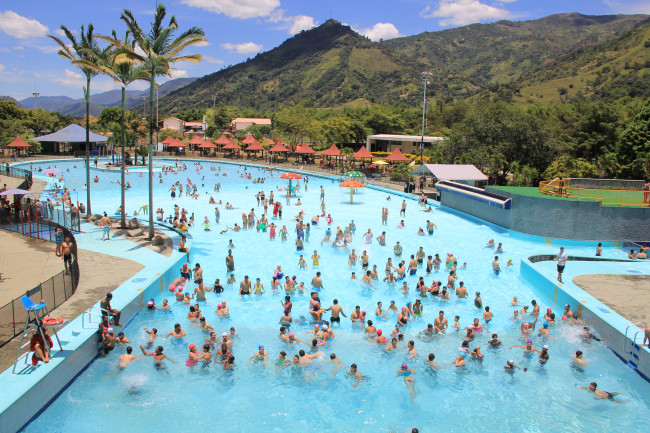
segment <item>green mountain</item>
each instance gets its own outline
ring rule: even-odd
[[[398,99],[405,87],[412,85],[417,72],[409,62],[401,59],[398,55],[380,44],[372,42],[335,20],[330,20],[319,27],[299,33],[273,49],[245,62],[206,76],[160,100],[160,108],[169,112],[175,112],[186,108],[207,106],[213,94],[217,94],[217,100],[226,104],[259,109],[272,109],[281,105],[306,101],[310,105],[321,107],[337,106],[357,100],[375,103],[387,103]]]
[[[537,102],[564,99],[581,96],[591,99],[613,100],[623,98],[650,98],[650,22],[625,33],[618,37],[595,46],[577,49],[566,55],[548,62],[543,67],[519,81],[520,99],[532,102]]]
[[[549,77],[558,78],[552,71],[557,67],[568,69],[571,55],[583,54],[617,41],[622,51],[629,44],[638,44],[645,36],[628,36],[642,32],[650,18],[646,15],[587,16],[575,13],[554,15],[536,20],[517,22],[504,21],[488,24],[475,24],[464,27],[377,42],[372,42],[337,21],[330,20],[318,27],[296,35],[277,47],[245,62],[206,76],[160,99],[161,112],[173,113],[190,108],[210,106],[215,93],[218,101],[230,105],[261,110],[273,110],[289,104],[301,102],[314,107],[358,106],[373,103],[403,103],[414,106],[421,100],[420,72],[426,69],[434,73],[428,90],[434,98],[448,100],[467,97],[483,92],[496,92],[500,86],[512,87],[514,95],[522,85],[532,85],[535,76],[538,84]],[[637,49],[627,54],[632,66],[646,55]],[[626,92],[612,89],[607,95],[617,95]],[[627,86],[626,82],[612,83],[613,87]]]

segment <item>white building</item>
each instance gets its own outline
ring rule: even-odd
[[[427,136],[399,135],[387,134],[367,135],[366,148],[369,152],[392,152],[395,148],[399,148],[403,154],[420,154],[420,143],[424,141],[424,146],[425,150],[430,148],[433,143],[440,143],[445,140],[445,137]]]
[[[271,120],[267,118],[236,118],[232,120],[231,125],[232,130],[239,130],[246,129],[253,125],[266,126],[271,126]]]
[[[181,134],[185,135],[187,133],[204,133],[207,128],[207,124],[204,115],[201,122],[186,122],[182,120],[175,117],[170,117],[162,120],[162,129],[171,129],[177,131]]]

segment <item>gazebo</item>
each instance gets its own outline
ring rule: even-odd
[[[231,154],[232,155],[234,156],[236,151],[240,151],[241,149],[241,147],[233,141],[228,140],[228,143],[222,147],[222,150],[228,150],[232,151]]]
[[[202,144],[203,144],[203,139],[198,135],[194,135],[189,141],[188,143],[189,145],[194,145],[194,147],[196,147]],[[191,147],[193,146],[189,146]]]
[[[305,143],[301,143],[296,149],[294,153],[300,155],[304,156],[308,155],[312,155],[316,153],[316,151],[312,149],[309,145]]]
[[[277,154],[281,153],[285,153],[285,154],[289,153],[289,150],[281,143],[283,142],[277,142],[273,147],[268,150],[271,153],[277,153]]]
[[[404,156],[399,148],[395,148],[391,154],[387,157],[386,156],[385,161],[396,162],[408,162],[409,160],[410,159],[405,156]]]
[[[62,129],[53,133],[34,138],[34,140],[43,143],[52,143],[52,147],[47,149],[44,146],[44,150],[59,153],[61,150],[59,145],[64,144],[63,151],[70,151],[74,152],[78,151],[85,150],[86,136],[86,129],[74,123]],[[94,133],[90,130],[89,135],[89,143],[92,151],[92,144],[103,143],[107,141],[108,137]],[[66,150],[65,144],[69,145]]]
[[[11,143],[6,146],[9,148],[15,148],[20,150],[20,149],[24,150],[30,147],[30,145],[23,140],[20,136],[17,136]]]
[[[331,162],[331,158],[333,155],[337,161],[340,156],[341,156],[341,152],[335,144],[332,144],[331,147],[321,153],[321,159],[324,155],[329,157],[329,161]]]
[[[241,140],[241,143],[244,144],[251,144],[257,141],[252,134],[248,134],[245,138]]]
[[[227,135],[223,134],[214,142],[217,145],[222,147],[222,151],[224,146],[230,143],[230,140],[225,136]]]
[[[375,157],[365,148],[367,147],[361,147],[353,156],[354,158],[363,159],[371,159],[371,160]]]
[[[250,144],[245,150],[247,153],[252,152],[262,151],[262,152],[265,150],[263,146],[256,140],[253,138],[251,143]],[[244,141],[241,142],[244,143]],[[263,157],[263,152],[262,154]]]
[[[209,140],[204,140],[198,147],[200,151],[205,151],[208,153],[208,157],[209,155],[210,149],[215,149],[218,147]]]

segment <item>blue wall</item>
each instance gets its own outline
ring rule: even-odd
[[[463,196],[441,193],[441,204],[477,217],[511,230],[532,235],[564,239],[610,241],[626,240],[633,241],[650,241],[650,208],[630,207],[603,207],[599,202],[566,200],[525,196],[486,187],[486,191],[497,193],[512,198],[512,205],[510,210],[499,209]]]

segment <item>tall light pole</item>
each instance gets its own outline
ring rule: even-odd
[[[423,82],[424,87],[423,102],[422,123],[421,138],[421,143],[420,147],[421,153],[421,165],[424,165],[423,159],[424,137],[425,125],[426,105],[427,107],[426,99],[426,95],[427,85],[429,81],[433,74],[429,71],[425,71],[421,73],[421,78]]]
[[[40,95],[40,93],[38,92],[32,92],[32,94],[35,99],[35,110],[39,109],[38,108],[38,98]],[[35,116],[36,120],[36,129],[38,129],[38,118],[39,117]],[[40,131],[34,131],[35,135],[40,135]],[[37,112],[33,113],[36,114],[36,113]]]

